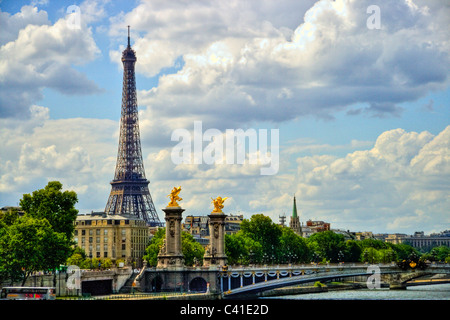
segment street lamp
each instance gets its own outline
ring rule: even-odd
[[[318,264],[317,263],[320,258],[319,254],[316,252],[314,252],[313,255],[313,259],[314,263]]]
[[[253,249],[250,249],[249,254],[250,264],[253,265],[254,261],[254,254],[252,250]]]
[[[266,264],[267,264],[268,260],[268,256],[267,253],[264,253],[263,256],[263,263]]]
[[[341,250],[340,250],[338,254],[338,260],[339,264],[342,262],[344,255]]]

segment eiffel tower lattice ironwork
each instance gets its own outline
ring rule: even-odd
[[[111,183],[112,187],[110,195],[105,208],[105,213],[111,215],[133,215],[141,219],[145,220],[147,224],[151,226],[162,225],[157,214],[148,186],[149,182],[146,178],[144,168],[141,148],[137,100],[136,95],[135,64],[137,59],[135,51],[130,47],[130,34],[128,25],[128,45],[122,54],[122,60],[124,69],[123,78],[122,105],[121,109],[120,134],[117,160],[114,179]]]

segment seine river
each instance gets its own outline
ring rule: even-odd
[[[367,289],[333,291],[326,292],[306,294],[290,295],[274,297],[269,298],[274,299],[313,300],[450,300],[450,284],[437,284],[435,285],[429,285],[409,287],[405,290],[390,290],[387,288],[375,289],[371,290]]]

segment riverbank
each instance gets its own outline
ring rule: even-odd
[[[272,296],[266,298],[261,296],[261,299],[299,300],[306,300],[310,301],[315,300],[319,301],[342,300],[362,301],[363,300],[417,300],[427,301],[434,300],[439,301],[446,300],[450,300],[450,283],[445,284],[437,284],[407,287],[406,290],[392,290],[386,287],[383,287],[379,289],[374,289],[362,288],[354,290],[329,290],[320,294],[314,293],[309,294],[305,293],[289,295]]]
[[[269,297],[290,295],[320,293],[332,291],[351,290],[362,289],[367,288],[366,284],[354,282],[350,283],[332,283],[326,285],[322,284],[318,286],[295,286],[291,287],[279,288],[262,292],[258,294],[258,297]]]

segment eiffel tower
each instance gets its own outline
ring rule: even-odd
[[[112,186],[111,192],[105,208],[105,213],[109,215],[132,215],[145,221],[150,226],[162,225],[156,212],[148,186],[150,182],[146,179],[145,174],[141,149],[136,90],[135,72],[136,54],[130,45],[130,30],[128,25],[128,45],[122,54],[123,67],[124,65],[122,100],[120,127],[120,134],[118,152],[114,180],[110,182]]]

